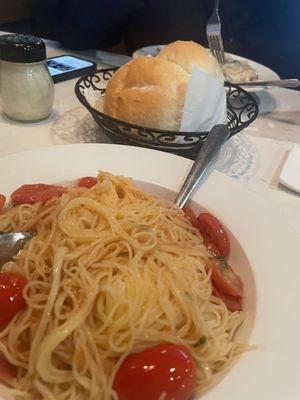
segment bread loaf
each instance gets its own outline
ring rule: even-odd
[[[103,112],[111,117],[137,125],[145,127],[176,131],[180,129],[182,115],[186,92],[192,65],[196,65],[203,70],[221,79],[217,62],[209,52],[201,46],[193,42],[177,41],[165,47],[157,57],[150,57],[141,56],[129,62],[116,71],[108,83],[103,106]],[[205,92],[198,94],[205,96]]]
[[[223,82],[224,78],[221,67],[215,58],[210,51],[199,44],[192,41],[181,41],[179,40],[174,42],[163,48],[157,56],[158,58],[175,63],[181,66],[186,72],[191,73],[192,66],[194,65],[203,71],[214,76]]]

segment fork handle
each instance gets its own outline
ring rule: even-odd
[[[214,7],[214,11],[217,15],[219,12],[219,0],[215,0]]]

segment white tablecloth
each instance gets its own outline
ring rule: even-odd
[[[260,115],[254,123],[242,132],[233,137],[226,145],[218,159],[217,168],[221,171],[245,184],[250,189],[260,193],[278,205],[291,225],[293,225],[300,236],[300,196],[278,185],[278,177],[287,154],[294,143],[300,143],[300,91],[276,88],[255,92],[260,105]],[[75,79],[55,84],[55,97],[52,115],[48,119],[37,123],[18,123],[10,120],[1,113],[0,118],[0,156],[6,155],[20,151],[59,144],[90,142],[109,142],[108,138],[103,134],[90,115],[78,101],[74,92]],[[128,60],[126,58],[102,52],[88,51],[75,54],[97,61],[99,68],[105,66],[109,63],[121,63]],[[59,48],[57,43],[46,41],[48,56],[71,53]]]

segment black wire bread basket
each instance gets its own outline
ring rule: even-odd
[[[175,132],[139,126],[113,118],[94,108],[95,100],[104,98],[107,82],[118,68],[108,68],[99,70],[94,73],[81,78],[77,82],[75,86],[75,92],[78,99],[87,109],[92,115],[94,119],[114,143],[131,145],[145,147],[169,152],[193,159],[197,154],[202,145],[207,138],[208,132]],[[231,136],[242,130],[254,121],[258,114],[258,106],[253,96],[237,85],[231,83],[225,82],[227,97],[227,125],[230,131]]]

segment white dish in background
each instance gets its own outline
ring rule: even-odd
[[[300,355],[300,321],[296,313],[300,306],[299,288],[300,280],[298,261],[300,243],[293,231],[281,216],[277,208],[258,195],[247,190],[244,186],[220,173],[213,172],[193,196],[193,200],[216,215],[234,235],[237,240],[232,237],[232,252],[230,261],[235,265],[244,281],[248,322],[254,322],[249,343],[258,345],[258,349],[243,354],[220,382],[200,398],[204,400],[251,400],[255,399],[290,400],[298,400],[300,396],[299,363]],[[116,174],[122,174],[143,182],[143,188],[163,195],[172,196],[180,187],[190,167],[192,162],[184,158],[152,150],[134,147],[104,144],[83,144],[51,147],[16,154],[0,158],[1,193],[8,195],[19,186],[25,183],[51,183],[69,181],[85,175],[95,175],[98,170],[106,170]],[[242,263],[248,263],[247,258],[252,269]],[[255,298],[257,298],[257,305],[255,311]],[[0,388],[0,398],[4,398]],[[252,278],[252,273],[255,278],[255,286]],[[241,251],[240,244],[246,254]]]
[[[117,54],[101,50],[97,50],[96,52],[96,56],[98,60],[99,63],[103,63],[103,64],[115,67],[119,67],[123,65],[131,60],[131,58],[132,57],[121,54]]]
[[[253,68],[257,74],[260,81],[280,80],[278,79],[280,79],[279,75],[274,71],[266,66],[249,59],[233,54],[229,53],[226,53],[227,56],[233,59],[235,59],[239,61],[246,61],[249,65],[249,66]],[[251,88],[247,87],[247,91]],[[255,88],[258,89],[260,88]]]
[[[249,66],[253,68],[257,74],[260,81],[276,80],[280,79],[279,75],[271,69],[261,64],[246,58],[236,55],[230,53],[226,53],[226,56],[239,61],[246,61],[249,65]],[[145,56],[149,55],[156,56],[159,52],[161,50],[166,46],[164,45],[155,45],[153,46],[149,46],[136,50],[133,54],[133,58],[140,56]],[[246,91],[260,91],[267,88],[261,87],[246,87]]]
[[[161,50],[166,46],[164,45],[151,45],[153,46],[148,46],[141,48],[137,50],[132,54],[133,58],[135,58],[139,56],[147,56],[149,55],[154,56],[158,55]]]

